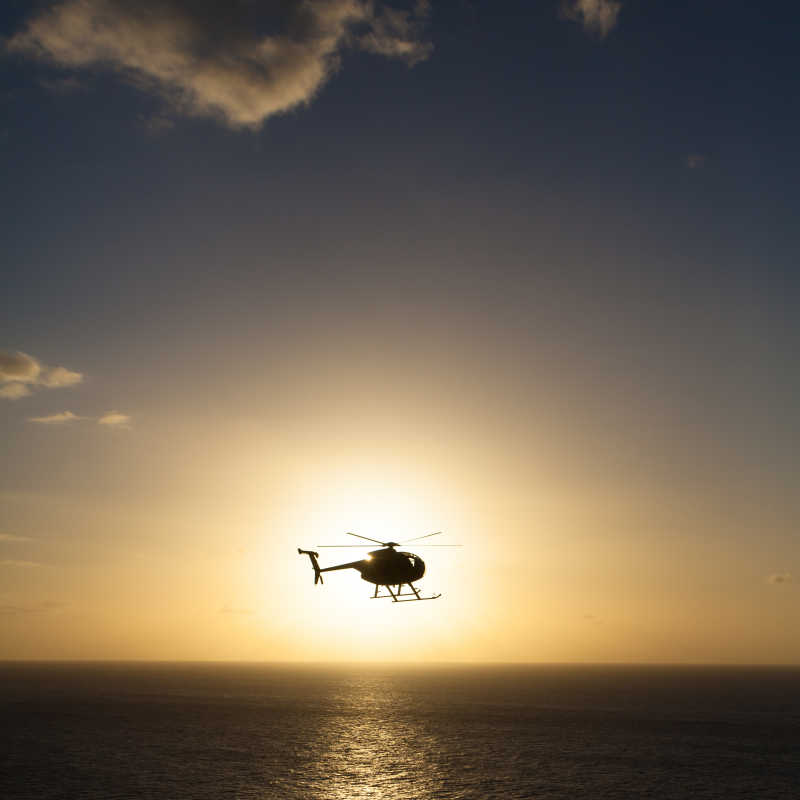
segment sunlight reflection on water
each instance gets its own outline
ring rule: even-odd
[[[345,681],[330,703],[337,710],[325,732],[326,750],[321,754],[320,775],[323,785],[315,796],[332,800],[355,800],[383,798],[434,798],[437,787],[426,756],[435,746],[435,737],[423,730],[423,724],[406,710],[403,703],[384,681],[364,677]]]

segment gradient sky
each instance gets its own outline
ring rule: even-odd
[[[77,0],[17,2],[0,10],[0,254],[0,658],[800,662],[798,275],[800,140],[796,3],[567,0],[366,4],[356,0],[240,2]],[[422,587],[445,595],[435,603],[376,605],[356,573],[334,573],[321,588],[295,548],[343,542],[349,529],[374,538],[409,538],[440,529],[463,548],[418,550],[429,565]],[[354,555],[323,550],[324,565]]]

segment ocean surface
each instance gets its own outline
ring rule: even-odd
[[[259,800],[300,798],[334,800],[397,800],[521,798],[561,799],[588,798],[714,798],[760,800],[800,797],[800,669],[711,667],[531,666],[467,666],[139,664],[34,664],[0,663],[0,797],[4,800],[46,800],[50,798]]]

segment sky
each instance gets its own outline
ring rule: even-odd
[[[9,1],[0,16],[0,659],[800,663],[798,275],[800,140],[796,3],[578,0],[492,3],[248,0],[226,3],[150,0]],[[356,572],[335,572],[319,587],[298,548],[347,543],[346,532],[400,541],[439,530],[456,548],[413,548],[428,564],[421,588],[444,596],[430,603],[376,604]],[[358,550],[323,550],[322,566],[357,558]]]

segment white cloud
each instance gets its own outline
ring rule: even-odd
[[[42,364],[34,357],[22,352],[13,353],[0,351],[0,397],[7,399],[17,399],[31,394],[31,387],[60,388],[73,386],[81,382],[84,376],[80,373],[68,369],[62,366],[49,367]]]
[[[51,425],[58,425],[84,419],[69,410],[40,417],[29,417],[28,421],[36,423]]]
[[[126,428],[130,427],[131,416],[112,410],[100,417],[97,421],[99,425],[117,428]]]
[[[428,3],[419,1],[412,10],[400,10],[375,0],[231,0],[225,3],[196,0],[64,0],[34,14],[25,27],[8,41],[7,49],[72,70],[100,67],[116,70],[143,88],[156,89],[178,112],[218,117],[233,127],[258,127],[269,117],[309,103],[339,66],[341,51],[351,47],[401,59],[412,65],[428,56],[432,46],[422,38]]]
[[[603,38],[616,26],[618,17],[622,4],[613,0],[561,0],[561,13],[566,18],[580,23],[588,32],[596,34]]]

